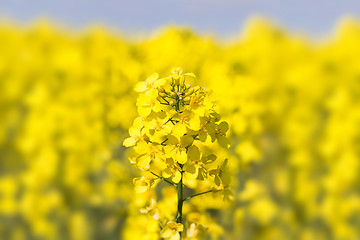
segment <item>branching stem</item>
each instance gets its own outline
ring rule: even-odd
[[[160,179],[161,179],[170,184],[174,186],[175,187],[177,187],[177,184],[173,182],[172,182],[165,178],[161,176],[160,176],[157,174],[151,171],[149,171],[150,173],[154,175]]]
[[[194,197],[205,194],[212,192],[212,190],[208,190],[208,191],[203,192],[196,194],[195,194],[184,199],[182,200],[185,201],[186,201]]]

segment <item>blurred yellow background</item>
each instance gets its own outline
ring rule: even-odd
[[[122,144],[136,115],[136,96],[133,86],[155,72],[166,77],[173,66],[180,66],[187,72],[193,72],[198,76],[197,83],[213,89],[222,117],[229,122],[231,143],[229,167],[232,177],[234,201],[224,204],[214,204],[209,209],[214,223],[209,232],[209,239],[299,239],[310,240],[333,239],[360,239],[360,82],[360,23],[350,19],[340,21],[333,36],[321,41],[311,41],[304,36],[292,34],[262,19],[254,19],[247,24],[243,35],[227,43],[197,33],[187,28],[167,27],[151,37],[135,41],[112,33],[104,28],[94,27],[80,33],[68,32],[44,21],[28,27],[20,27],[15,24],[0,24],[0,239],[157,239],[154,235],[146,235],[153,223],[138,211],[143,203],[140,196],[133,191],[132,178],[139,174],[127,159],[127,152]]]

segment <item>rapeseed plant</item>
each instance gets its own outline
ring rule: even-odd
[[[139,169],[153,175],[153,177],[145,176],[135,178],[134,182],[137,192],[141,193],[151,189],[157,180],[163,180],[177,188],[177,210],[174,220],[168,219],[165,226],[160,222],[164,221],[158,211],[153,208],[155,204],[153,198],[150,206],[143,210],[153,216],[159,223],[162,229],[160,234],[162,238],[175,240],[181,238],[181,233],[184,229],[183,210],[183,203],[191,198],[211,192],[224,192],[229,195],[228,189],[230,178],[226,171],[227,158],[223,160],[221,164],[215,168],[211,165],[218,157],[208,148],[216,141],[224,148],[229,148],[230,142],[226,135],[229,127],[226,121],[221,121],[221,116],[215,111],[215,104],[210,96],[211,92],[205,88],[191,85],[185,78],[195,78],[194,73],[183,73],[182,68],[174,68],[169,77],[159,78],[156,73],[147,78],[146,81],[137,83],[134,88],[139,94],[137,105],[138,112],[140,116],[134,120],[134,125],[129,129],[130,136],[123,141],[125,147],[133,147],[136,154],[129,160]],[[186,180],[206,181],[211,178],[214,185],[212,189],[185,198],[183,191]],[[192,224],[192,231],[195,231],[194,226]]]

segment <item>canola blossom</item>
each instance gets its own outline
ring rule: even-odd
[[[185,239],[294,240],[359,239],[360,233],[360,153],[359,149],[360,129],[360,23],[349,18],[340,21],[331,35],[316,41],[305,35],[297,35],[263,20],[256,19],[249,21],[242,33],[226,43],[186,28],[167,27],[152,36],[136,40],[115,34],[101,27],[92,27],[82,32],[69,32],[52,24],[40,22],[27,28],[0,22],[0,239],[20,240],[31,239],[94,239],[157,240],[161,238]],[[182,221],[178,213],[179,188],[182,184]],[[184,73],[177,69],[169,75],[173,66],[182,66]]]
[[[193,86],[185,80],[190,77],[195,78],[194,73],[183,73],[182,68],[174,68],[170,77],[160,78],[157,73],[151,75],[143,82],[137,83],[133,89],[140,94],[137,100],[137,109],[140,116],[134,120],[134,124],[129,130],[130,137],[126,138],[122,144],[126,147],[133,147],[136,155],[130,158],[130,162],[143,172],[149,174],[145,176],[134,178],[136,192],[142,193],[151,189],[157,180],[163,180],[177,188],[177,212],[173,222],[156,209],[153,197],[151,201],[151,205],[141,212],[150,214],[154,219],[159,221],[160,230],[160,238],[175,240],[181,238],[181,233],[184,229],[183,220],[183,203],[190,198],[212,192],[211,189],[205,192],[195,194],[184,199],[183,188],[187,185],[186,181],[211,181],[215,188],[214,192],[227,191],[230,181],[230,177],[225,171],[227,159],[214,169],[214,163],[217,157],[211,150],[211,146],[215,141],[226,149],[230,147],[230,142],[226,135],[229,128],[227,121],[221,121],[221,116],[215,111],[215,104],[210,96],[210,91],[199,86]],[[199,222],[191,221],[192,226],[198,226]],[[161,201],[168,201],[164,197]],[[195,183],[190,183],[189,188]]]

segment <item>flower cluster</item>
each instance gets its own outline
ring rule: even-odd
[[[211,150],[211,145],[217,142],[224,148],[229,148],[230,144],[229,139],[225,136],[229,128],[227,121],[221,121],[220,115],[216,112],[214,102],[210,97],[211,92],[205,88],[194,86],[186,82],[187,78],[196,78],[193,73],[183,73],[182,69],[174,68],[169,77],[161,78],[156,73],[147,78],[145,82],[139,82],[134,88],[139,94],[137,105],[138,112],[140,116],[134,120],[134,125],[129,129],[130,136],[123,141],[124,146],[133,148],[136,154],[129,160],[142,171],[151,173],[154,177],[148,177],[135,178],[134,182],[137,192],[143,192],[152,188],[155,179],[163,179],[175,186],[181,191],[178,200],[182,208],[183,197],[182,189],[185,180],[198,180],[203,181],[212,179],[214,192],[218,192],[219,186],[226,190],[231,178],[224,172],[227,160],[217,161],[218,165],[214,166],[217,157]],[[181,214],[178,209],[177,218],[177,224],[181,224]],[[168,230],[164,230],[163,237],[172,236]],[[177,227],[168,227],[173,230],[182,228],[177,225],[173,225]]]

